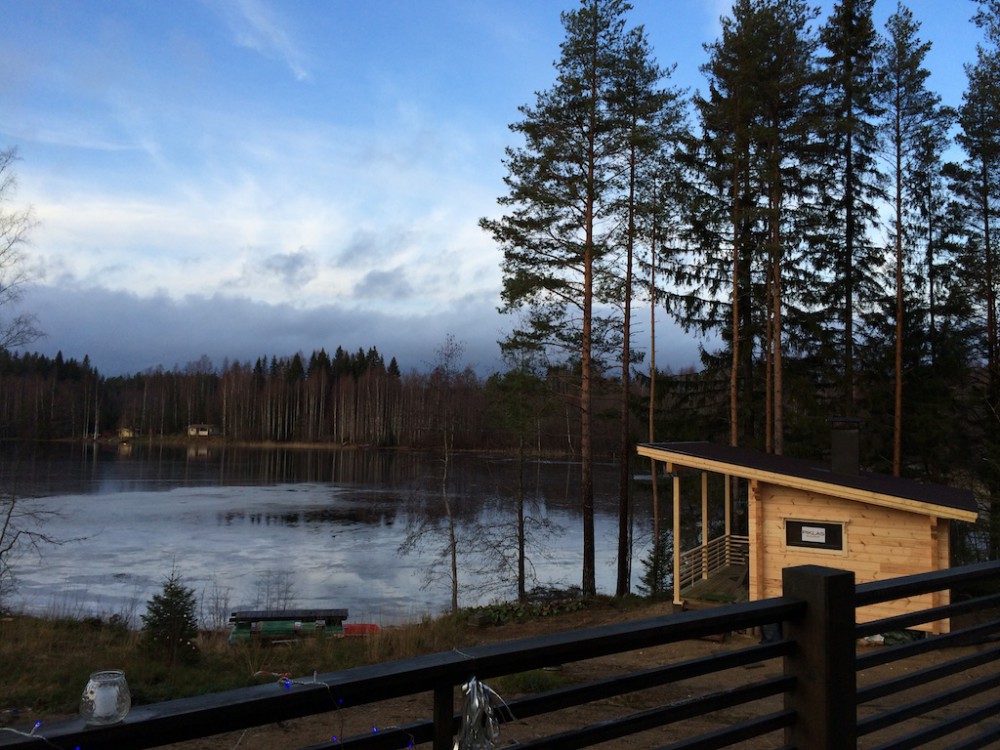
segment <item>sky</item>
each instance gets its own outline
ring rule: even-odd
[[[513,322],[499,314],[502,254],[477,220],[501,215],[496,199],[504,194],[503,148],[519,143],[507,126],[520,118],[518,108],[552,85],[563,30],[559,12],[577,7],[571,0],[179,0],[168,3],[124,0],[0,0],[0,149],[18,148],[17,189],[5,209],[31,207],[37,223],[26,251],[34,279],[21,302],[46,334],[27,350],[89,360],[103,375],[132,374],[159,366],[172,369],[207,356],[216,364],[342,347],[349,352],[374,346],[406,371],[427,369],[449,335],[464,346],[464,362],[485,374],[501,368],[497,343]],[[729,0],[632,0],[631,23],[645,25],[659,64],[676,65],[670,82],[691,92],[703,89],[704,44],[715,40]],[[973,0],[911,0],[909,4],[933,47],[927,61],[933,87],[948,104],[959,105],[964,85],[963,64],[973,60],[980,33],[970,22]],[[657,328],[657,364],[678,369],[695,364],[700,341],[663,321]],[[876,14],[880,27],[897,2],[877,0]],[[639,323],[637,342],[648,336],[648,324]]]

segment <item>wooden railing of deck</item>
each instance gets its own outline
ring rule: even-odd
[[[682,590],[700,580],[709,578],[715,573],[730,565],[747,565],[749,557],[749,537],[729,534],[716,537],[704,545],[699,545],[681,553],[679,582]]]
[[[783,635],[775,641],[726,650],[681,663],[653,664],[646,670],[519,698],[498,714],[523,720],[567,707],[629,694],[698,676],[717,675],[716,685],[726,685],[724,671],[782,657],[780,669],[761,672],[756,680],[518,744],[523,748],[581,748],[713,713],[719,729],[677,740],[667,748],[725,748],[780,731],[785,746],[821,750],[857,747],[857,736],[868,735],[884,749],[915,747],[931,738],[962,732],[957,748],[985,747],[1000,736],[1000,726],[993,719],[1000,710],[1000,702],[993,693],[1000,682],[1000,647],[988,642],[1000,635],[1000,594],[989,593],[924,611],[857,626],[855,608],[972,583],[1000,591],[1000,561],[855,587],[853,573],[812,566],[785,569],[783,597],[464,649],[321,675],[295,681],[135,707],[119,725],[86,728],[79,719],[46,726],[36,735],[0,731],[0,747],[81,750],[147,748],[403,696],[430,694],[429,719],[373,734],[334,740],[308,748],[400,748],[429,742],[435,750],[450,750],[462,717],[455,712],[455,689],[473,677],[484,679],[738,630],[783,623]],[[977,622],[952,628],[950,633],[899,646],[856,651],[856,639],[926,621],[973,617]],[[928,652],[949,656],[951,647],[966,644],[954,658],[912,674],[867,680],[886,662]],[[957,686],[927,691],[928,683],[975,666],[978,675]],[[725,723],[726,711],[737,708],[736,715],[754,717]],[[917,728],[907,723],[921,716]],[[784,696],[775,707],[773,697]]]

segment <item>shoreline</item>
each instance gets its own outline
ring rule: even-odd
[[[234,448],[248,450],[310,450],[331,452],[364,450],[409,453],[435,453],[440,449],[436,446],[423,447],[403,446],[379,446],[367,444],[293,441],[289,442],[236,440],[223,437],[195,437],[184,435],[122,438],[112,436],[103,436],[97,439],[87,438],[60,438],[32,440],[9,439],[5,442],[41,443],[93,445],[109,447],[120,446],[150,446]],[[517,456],[516,448],[479,449],[475,448],[456,448],[451,450],[451,454]],[[544,459],[581,460],[577,454],[564,451],[546,451],[548,452],[524,454],[525,461]],[[600,462],[615,461],[616,455],[602,457],[594,456]]]

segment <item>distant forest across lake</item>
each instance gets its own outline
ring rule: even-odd
[[[575,456],[579,448],[579,371],[568,364],[536,375],[513,371],[480,377],[469,367],[437,364],[425,372],[401,372],[394,357],[387,361],[375,347],[349,354],[339,347],[332,357],[322,349],[303,355],[261,357],[252,363],[226,362],[217,368],[207,356],[171,370],[159,367],[129,376],[104,377],[88,360],[0,351],[0,438],[35,440],[184,437],[190,425],[210,425],[215,436],[231,441],[352,445],[416,448],[439,448],[446,418],[456,450],[513,450],[523,438],[529,453]],[[930,372],[915,382],[907,432],[907,474],[931,481],[967,485],[985,459],[976,450],[984,425],[968,419],[969,399],[976,398],[975,373],[970,371],[954,382]],[[728,375],[726,363],[708,357],[702,371],[656,372],[655,439],[728,441]],[[789,360],[794,408],[790,410],[786,454],[817,458],[829,451],[830,419],[837,416],[837,391],[814,362]],[[891,454],[891,399],[887,374],[874,367],[861,380],[862,465],[874,471],[889,471]],[[596,446],[604,458],[616,457],[621,385],[616,372],[598,382]],[[646,440],[650,377],[636,366],[631,384],[632,432],[637,442]],[[748,406],[748,422],[756,422]]]
[[[387,362],[375,347],[349,354],[339,347],[332,356],[322,349],[307,355],[261,357],[252,363],[228,362],[217,368],[207,356],[171,370],[159,367],[129,376],[104,377],[88,361],[0,351],[0,436],[4,439],[58,439],[169,438],[187,435],[190,425],[211,427],[211,435],[233,441],[433,448],[440,446],[442,430],[447,429],[455,449],[502,450],[515,446],[526,431],[532,452],[573,456],[578,447],[579,423],[574,372],[568,368],[555,370],[514,392],[511,378],[499,373],[483,379],[470,368],[438,365],[425,372],[401,373],[394,357]],[[615,445],[616,393],[610,380],[607,388],[608,436],[599,443],[608,457]],[[510,417],[507,408],[513,399],[533,402],[530,426]]]

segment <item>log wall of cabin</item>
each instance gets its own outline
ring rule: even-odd
[[[782,568],[812,564],[855,571],[857,584],[948,567],[950,559],[948,525],[947,520],[759,482],[752,482],[748,502],[751,556],[749,574],[750,600],[781,596]],[[786,544],[785,520],[844,523],[844,549],[840,551],[795,547]],[[858,611],[858,621],[863,622],[948,603],[947,591],[865,608]],[[932,623],[919,629],[941,632],[947,629],[947,623]]]

